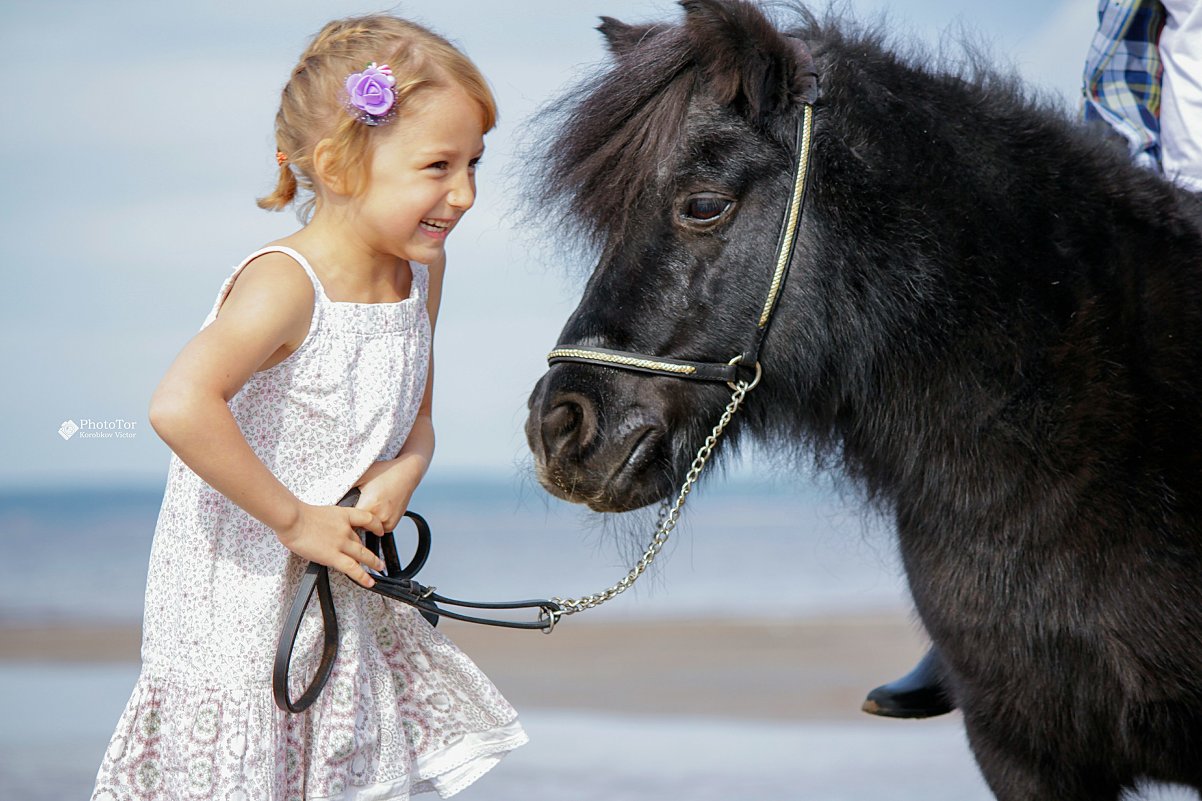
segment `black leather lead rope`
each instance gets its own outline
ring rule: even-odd
[[[282,629],[273,669],[273,693],[277,706],[289,712],[297,713],[305,710],[315,701],[328,679],[337,655],[339,634],[337,620],[329,585],[328,568],[311,562],[303,576],[288,616]],[[294,703],[289,697],[288,678],[292,654],[303,615],[315,590],[318,594],[323,622],[324,639],[321,660],[312,683]]]
[[[336,613],[330,586],[329,571],[326,566],[310,563],[302,577],[290,611],[282,628],[273,666],[273,696],[278,707],[292,713],[302,712],[312,705],[328,681],[337,656],[339,633]],[[552,630],[562,610],[561,605],[549,600],[531,600],[507,602],[477,602],[458,600],[441,595],[414,580],[429,556],[432,539],[429,524],[418,513],[406,511],[405,516],[413,521],[417,529],[418,541],[414,556],[405,567],[401,567],[392,531],[380,536],[359,529],[366,546],[386,563],[386,573],[371,573],[376,583],[368,590],[415,607],[433,627],[442,616],[472,623],[510,628]],[[288,680],[292,656],[302,619],[315,591],[318,595],[323,625],[323,645],[321,659],[311,683],[295,702],[289,697]],[[458,607],[480,609],[540,609],[539,619],[533,621],[516,621],[477,617],[445,608]],[[353,488],[337,505],[355,507],[360,495],[359,488]]]

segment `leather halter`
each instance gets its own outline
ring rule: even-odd
[[[793,187],[782,222],[776,252],[776,263],[762,311],[747,347],[725,362],[704,362],[580,345],[560,344],[547,355],[549,365],[563,362],[592,364],[647,373],[701,381],[726,382],[733,387],[738,379],[739,368],[756,369],[752,385],[759,380],[759,353],[772,319],[780,292],[788,273],[805,200],[813,130],[813,105],[804,102],[798,122],[796,136],[797,161],[793,176]]]

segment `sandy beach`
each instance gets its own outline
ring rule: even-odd
[[[926,647],[921,634],[904,615],[842,616],[768,623],[703,620],[566,621],[550,636],[444,622],[445,630],[481,665],[518,709],[532,739],[491,775],[461,794],[464,801],[655,801],[666,799],[776,801],[802,797],[810,801],[860,801],[871,798],[905,801],[986,801],[990,797],[969,754],[958,715],[918,722],[878,719],[858,711],[865,690],[910,668]],[[115,721],[137,674],[139,627],[0,625],[0,700],[10,724],[0,728],[0,797],[40,801],[85,797]],[[1131,796],[1149,801],[1183,801],[1191,795],[1162,788]]]
[[[863,717],[858,708],[866,690],[909,669],[925,649],[920,630],[903,615],[770,622],[715,620],[564,621],[553,634],[506,630],[446,621],[439,626],[484,669],[518,709],[542,708],[588,710],[637,715],[695,715],[764,720],[842,720]],[[137,626],[0,625],[0,663],[137,663],[141,633]]]

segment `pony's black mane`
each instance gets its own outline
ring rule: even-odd
[[[532,216],[568,230],[598,251],[625,229],[632,211],[656,199],[665,182],[664,166],[673,163],[693,95],[702,77],[697,52],[706,45],[689,36],[682,26],[648,25],[641,28],[638,46],[610,57],[609,69],[596,70],[545,107],[534,123],[539,135],[530,136],[536,149],[526,161],[531,167],[525,178]],[[916,43],[895,42],[884,16],[872,25],[859,23],[844,11],[829,6],[821,18],[802,5],[791,2],[782,15],[789,18],[779,29],[807,43],[821,64],[837,70],[854,60],[858,72],[879,73],[899,70],[932,83],[959,84],[989,104],[1009,106],[1016,118],[1071,125],[1064,109],[1051,98],[1040,95],[1010,75],[999,72],[989,63],[989,56],[964,33],[957,38],[957,52],[933,54]],[[778,137],[783,144],[790,140],[788,125]],[[829,76],[820,74],[819,83],[826,93]]]

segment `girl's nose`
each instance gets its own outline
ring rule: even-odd
[[[460,176],[448,195],[448,202],[451,206],[466,211],[474,204],[476,190],[473,176],[466,174]]]

